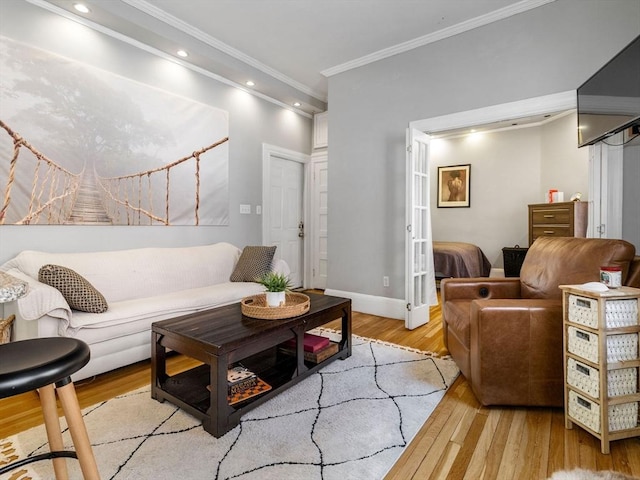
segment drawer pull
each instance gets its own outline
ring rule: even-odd
[[[584,340],[588,342],[590,339],[590,338],[589,334],[586,333],[579,330],[577,330],[576,333],[576,337],[580,339]]]
[[[579,397],[576,397],[577,403],[583,407],[589,409],[590,411],[591,407],[591,403]]]
[[[590,372],[589,369],[582,365],[578,364],[576,364],[576,370],[581,373],[587,376],[590,376]]]
[[[555,218],[555,215],[550,214],[546,214],[545,213],[544,218]]]
[[[552,235],[556,232],[552,230],[546,230],[545,229],[544,234],[548,235]]]

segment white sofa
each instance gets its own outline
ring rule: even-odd
[[[227,243],[218,243],[213,245],[173,248],[151,248],[85,253],[50,253],[25,250],[1,266],[0,270],[28,282],[29,290],[27,295],[15,302],[5,304],[5,314],[16,314],[16,319],[13,326],[12,340],[56,336],[72,336],[89,343],[91,351],[91,361],[72,377],[75,381],[149,358],[151,354],[150,329],[153,322],[239,301],[244,297],[265,291],[263,286],[253,282],[231,282],[230,277],[241,255],[241,249]],[[103,295],[108,304],[108,310],[103,313],[88,313],[71,309],[60,291],[37,280],[39,269],[46,264],[64,266],[78,273]],[[272,269],[289,275],[290,271],[285,261],[273,259]]]

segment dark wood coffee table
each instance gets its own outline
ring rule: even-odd
[[[351,354],[351,300],[332,296],[308,294],[311,300],[309,311],[302,315],[284,320],[266,320],[250,318],[243,315],[239,303],[208,310],[154,323],[152,327],[152,362],[151,397],[159,401],[168,400],[202,421],[204,430],[219,438],[237,425],[242,415],[313,373],[334,360],[348,358]],[[322,362],[315,364],[304,359],[302,341],[305,331],[321,326],[338,318],[342,318],[342,329],[338,352]],[[227,368],[239,362],[254,372],[271,387],[269,391],[233,405],[228,404]],[[166,357],[168,348],[203,362],[200,366],[174,376],[168,376],[166,372]],[[296,355],[288,355],[282,352],[278,345],[293,338],[297,339]]]

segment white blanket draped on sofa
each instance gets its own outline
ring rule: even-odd
[[[4,271],[29,283],[29,294],[4,308],[15,316],[13,340],[51,336],[74,336],[88,343],[91,349],[91,361],[73,377],[77,380],[149,358],[151,353],[150,330],[152,322],[240,301],[244,297],[264,291],[264,287],[255,282],[231,282],[230,278],[242,253],[240,249],[228,243],[217,243],[212,245],[171,248],[151,248],[85,253],[55,253],[24,251],[1,266],[0,271]],[[108,304],[108,310],[103,313],[89,313],[71,309],[60,291],[37,280],[40,268],[47,264],[60,265],[77,272],[103,295]],[[275,259],[271,269],[288,275],[290,270],[284,261]]]

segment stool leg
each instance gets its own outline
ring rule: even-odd
[[[39,388],[39,394],[50,451],[60,451],[64,450],[60,424],[57,409],[54,385],[52,384]],[[54,475],[57,480],[68,480],[68,472],[65,458],[53,458]]]
[[[71,382],[63,386],[57,387],[57,391],[67,422],[78,458],[83,475],[85,480],[100,480],[96,462],[81,412],[75,391],[74,384]]]

